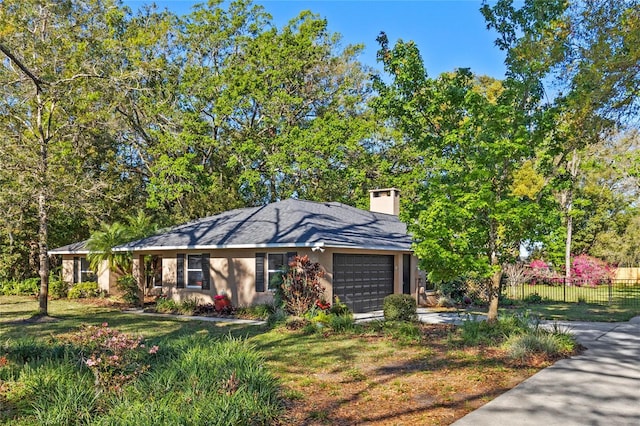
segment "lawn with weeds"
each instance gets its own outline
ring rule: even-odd
[[[555,360],[542,357],[512,356],[505,344],[506,334],[519,324],[514,320],[498,331],[469,330],[445,324],[433,325],[397,322],[380,322],[351,326],[344,319],[334,327],[288,329],[284,324],[275,327],[236,325],[137,315],[101,306],[64,300],[50,302],[50,318],[30,319],[37,306],[33,298],[13,296],[0,299],[0,424],[242,424],[308,425],[397,424],[446,425],[496,397]],[[85,362],[91,358],[90,350],[76,346],[70,338],[84,325],[100,327],[103,323],[134,338],[141,337],[145,352],[133,359],[141,373],[117,391],[96,390],[96,378]],[[155,345],[158,350],[148,353]]]

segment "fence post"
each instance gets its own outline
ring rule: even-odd
[[[563,285],[563,302],[566,302],[566,290],[567,282],[566,277],[562,279]]]
[[[612,303],[612,281],[610,280],[608,280],[608,303],[610,307]]]

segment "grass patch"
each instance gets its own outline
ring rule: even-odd
[[[640,315],[640,309],[626,307],[606,306],[598,304],[580,303],[546,302],[540,304],[526,305],[526,310],[542,319],[561,321],[584,321],[607,322],[625,322],[636,316]],[[506,313],[513,312],[509,309],[502,309],[501,312]]]
[[[104,306],[95,306],[86,301],[54,300],[50,302],[51,321],[28,321],[38,303],[33,297],[0,297],[0,312],[0,424],[141,424],[353,424],[394,422],[400,424],[425,424],[425,418],[436,424],[448,424],[527,378],[544,365],[529,366],[526,360],[513,363],[498,338],[478,338],[475,343],[463,344],[462,329],[443,324],[431,325],[408,322],[374,322],[354,325],[347,317],[337,316],[318,331],[306,334],[304,328],[291,330],[283,324],[277,327],[238,325],[130,314]],[[123,333],[143,337],[146,348],[156,345],[160,348],[147,363],[151,366],[117,392],[96,391],[93,372],[78,358],[80,349],[65,339],[84,324],[99,325],[104,322]]]

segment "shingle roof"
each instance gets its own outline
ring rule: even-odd
[[[291,199],[285,200],[259,207],[236,209],[174,227],[163,233],[119,246],[116,250],[160,250],[269,247],[312,247],[317,245],[331,247],[410,251],[411,238],[406,232],[406,226],[396,216],[362,210],[336,202],[322,203]]]
[[[68,245],[53,249],[48,251],[48,254],[52,255],[53,254],[88,254],[89,250],[86,247],[87,240],[83,240],[85,241],[76,242]]]

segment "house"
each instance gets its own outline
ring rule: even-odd
[[[59,255],[63,258],[61,263],[62,271],[62,279],[70,285],[86,282],[97,282],[100,289],[106,292],[112,291],[115,287],[117,276],[110,270],[106,261],[103,261],[98,271],[91,270],[87,257],[89,251],[86,246],[87,240],[74,243],[48,251],[48,255]]]
[[[282,272],[291,258],[296,255],[308,255],[311,260],[319,263],[325,271],[322,281],[328,301],[338,295],[355,313],[381,309],[384,297],[393,293],[415,294],[418,275],[416,259],[412,255],[411,246],[412,238],[407,234],[405,224],[398,219],[399,203],[399,191],[394,188],[370,191],[370,212],[335,202],[315,202],[293,199],[288,199],[262,206],[232,210],[174,227],[162,233],[117,247],[113,250],[131,251],[133,255],[133,272],[141,285],[152,286],[150,292],[161,293],[178,301],[196,298],[204,303],[212,302],[215,295],[224,293],[230,297],[234,305],[243,306],[266,302],[273,299],[272,277]],[[74,252],[67,246],[50,252],[63,255],[63,265],[84,253]],[[152,264],[156,265],[152,271],[147,271]]]

